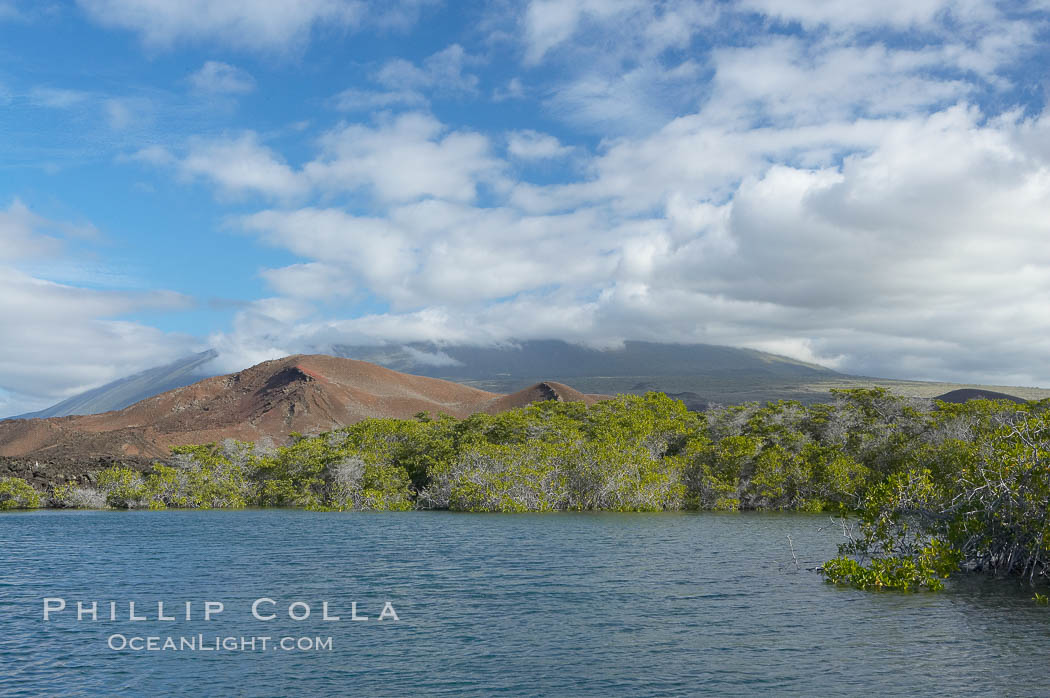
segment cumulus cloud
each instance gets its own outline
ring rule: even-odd
[[[256,133],[249,132],[233,138],[203,139],[191,139],[185,157],[177,159],[164,149],[148,148],[137,153],[137,159],[155,164],[175,162],[179,172],[189,178],[204,177],[214,181],[226,192],[231,194],[250,192],[279,197],[293,197],[304,192],[306,185],[301,176],[275,152],[260,142]]]
[[[255,90],[255,80],[251,75],[242,69],[223,62],[210,60],[205,62],[199,70],[190,75],[188,79],[190,86],[196,91],[208,94],[244,94]]]
[[[257,233],[268,243],[288,249],[299,257],[325,260],[325,265],[314,267],[295,266],[266,274],[283,282],[287,275],[297,278],[304,288],[319,288],[332,283],[333,265],[341,269],[349,285],[359,285],[402,310],[433,304],[476,305],[546,286],[567,283],[566,275],[571,273],[571,284],[581,286],[597,283],[615,270],[618,258],[609,253],[622,232],[604,230],[604,220],[593,212],[527,217],[509,209],[483,209],[451,202],[425,201],[394,207],[386,218],[359,217],[334,209],[271,210],[245,217],[240,224],[247,230]],[[566,259],[574,260],[571,268],[566,268]],[[304,277],[317,279],[308,283]]]
[[[410,276],[413,270],[412,251],[403,231],[384,219],[353,216],[340,210],[307,208],[293,211],[271,210],[253,214],[242,219],[241,224],[245,230],[257,233],[269,244],[287,249],[300,257],[325,261],[319,264],[299,265],[264,272],[265,276],[280,288],[287,289],[293,282],[304,290],[289,296],[318,297],[325,287],[334,285],[340,277],[346,278],[344,288],[380,286],[392,280]]]
[[[174,154],[166,148],[151,146],[137,151],[130,159],[158,166],[174,166],[184,177],[208,179],[218,184],[226,194],[253,193],[273,197],[292,198],[311,191],[361,191],[383,204],[433,197],[458,201],[474,201],[482,184],[501,185],[503,163],[492,155],[489,139],[480,133],[469,131],[451,131],[432,116],[420,113],[407,113],[384,119],[374,126],[356,123],[339,126],[320,137],[318,156],[298,168],[291,166],[275,151],[261,142],[253,131],[238,136],[190,140],[183,152]]]
[[[383,122],[374,127],[351,123],[330,132],[321,139],[322,154],[304,167],[304,175],[319,187],[332,190],[366,190],[382,202],[405,201],[426,197],[435,197],[461,201],[475,200],[480,182],[495,180],[502,166],[491,154],[489,140],[484,135],[469,131],[451,131],[432,116],[418,113],[407,113]]]

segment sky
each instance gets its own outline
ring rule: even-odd
[[[219,352],[215,370],[232,371],[289,353],[324,351],[333,345],[420,341],[486,345],[554,338],[613,350],[627,340],[722,344],[768,350],[860,375],[1050,387],[1050,2],[1046,0],[740,0],[736,2],[679,0],[385,0],[69,0],[0,1],[0,415],[41,408],[89,388],[211,347]]]

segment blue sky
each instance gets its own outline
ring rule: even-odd
[[[726,2],[599,0],[392,1],[92,0],[53,3],[0,0],[0,333],[0,414],[27,410],[209,346],[219,350],[218,370],[237,370],[267,358],[344,343],[427,341],[486,344],[549,337],[613,348],[626,339],[727,344],[769,350],[870,376],[1050,385],[1050,120],[1045,116],[1050,2],[769,0]]]

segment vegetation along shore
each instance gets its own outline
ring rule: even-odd
[[[1050,401],[1021,403],[985,400],[957,404],[892,396],[881,388],[836,391],[834,402],[807,406],[794,402],[742,405],[695,412],[663,394],[625,395],[593,404],[547,401],[493,415],[477,414],[464,418],[421,414],[412,419],[371,419],[314,436],[293,434],[288,446],[233,441],[173,448],[171,457],[142,470],[117,463],[99,471],[87,486],[73,481],[53,485],[42,493],[17,476],[0,479],[0,509],[48,507],[110,508],[235,508],[251,506],[300,507],[313,510],[386,510],[443,509],[474,512],[740,510],[827,511],[839,516],[847,537],[838,557],[821,568],[828,581],[872,589],[937,589],[952,572],[979,571],[1020,577],[1034,585],[1046,584],[1050,564]]]

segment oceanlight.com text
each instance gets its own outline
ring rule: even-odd
[[[203,634],[179,636],[127,636],[119,633],[109,636],[106,643],[110,650],[121,652],[153,652],[166,651],[189,652],[231,652],[282,651],[289,652],[332,651],[333,647],[332,637],[310,636],[291,637],[255,636],[204,636]]]

